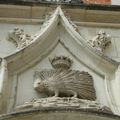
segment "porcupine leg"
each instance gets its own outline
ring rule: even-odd
[[[55,90],[55,94],[54,97],[59,97],[59,91],[57,90]]]
[[[77,96],[78,96],[76,92],[72,91],[73,94],[72,98],[77,98]]]

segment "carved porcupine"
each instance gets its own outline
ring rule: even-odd
[[[36,72],[36,76],[34,84],[34,88],[38,91],[42,93],[43,92],[49,95],[49,96],[60,97],[60,96],[67,97],[76,97],[81,99],[94,100],[96,99],[95,90],[94,88],[92,76],[87,72],[82,71],[82,72],[74,70],[70,70],[70,69],[68,70],[44,70],[40,72]]]
[[[34,88],[38,91],[42,93],[45,93],[49,95],[49,96],[53,96],[58,97],[61,95],[65,96],[66,97],[70,96],[79,98],[81,99],[94,100],[96,99],[95,90],[94,88],[92,76],[87,72],[82,71],[82,72],[74,70],[63,70],[65,71],[59,70],[46,70],[36,73],[36,79],[34,83]]]

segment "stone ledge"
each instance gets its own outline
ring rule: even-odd
[[[16,107],[15,111],[22,111],[34,109],[41,108],[54,108],[58,109],[60,108],[64,109],[65,108],[67,109],[72,108],[77,109],[90,110],[95,111],[108,113],[112,113],[110,109],[107,107],[98,103],[95,101],[85,100],[72,97],[62,97],[64,98],[56,97],[47,97],[49,98],[34,99],[30,102],[27,102],[22,105]]]
[[[47,120],[47,119],[51,120],[55,119],[56,120],[56,116],[57,118],[57,120],[64,120],[62,119],[69,120],[99,120],[97,119],[102,120],[120,120],[120,116],[115,115],[108,113],[103,113],[96,111],[81,109],[67,108],[38,108],[40,109],[35,109],[24,111],[18,112],[14,112],[6,114],[0,116],[0,120],[9,120],[7,119],[12,120],[39,120],[41,117],[42,119],[43,120]]]

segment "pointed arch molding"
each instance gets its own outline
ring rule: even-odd
[[[24,48],[5,58],[7,62],[7,66],[9,75],[14,73],[17,72],[21,72],[26,69],[27,69],[35,64],[50,53],[56,46],[59,42],[75,57],[88,67],[99,74],[105,77],[105,82],[106,92],[108,96],[110,106],[115,113],[120,114],[120,109],[117,105],[119,100],[120,102],[120,96],[116,94],[115,95],[116,90],[114,84],[110,84],[113,79],[115,81],[115,85],[117,85],[117,90],[120,90],[119,78],[120,75],[118,74],[120,70],[116,71],[119,65],[118,63],[105,56],[103,54],[89,46],[84,39],[76,30],[71,23],[65,16],[63,12],[60,7],[57,7],[57,8],[49,20],[44,23],[41,29],[37,34],[33,41],[29,45]],[[69,35],[72,39],[69,40],[65,39],[60,39],[59,36],[60,28],[59,30],[59,25],[61,25]]]
[[[74,46],[77,46],[77,48],[83,48],[83,51],[85,51],[88,53],[96,58],[96,60],[101,61],[102,59],[102,63],[100,63],[105,65],[108,64],[108,66],[106,66],[106,69],[108,69],[112,71],[118,66],[118,63],[105,56],[104,55],[87,44],[85,39],[83,39],[81,35],[77,32],[73,26],[65,16],[63,12],[60,7],[57,7],[57,8],[53,14],[54,15],[51,15],[49,20],[45,21],[45,22],[41,28],[41,30],[34,36],[36,36],[32,42],[27,46],[24,48],[19,50],[13,54],[4,58],[7,60],[8,66],[8,70],[12,72],[25,68],[29,67],[37,61],[39,57],[46,53],[47,51],[49,52],[51,48],[55,46],[59,39],[59,28],[58,26],[61,22],[61,24],[65,29],[68,34],[73,38],[73,41],[68,41],[62,40],[63,44],[64,44],[69,47],[69,43],[71,42]]]

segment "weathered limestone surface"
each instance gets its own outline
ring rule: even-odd
[[[83,15],[86,11],[77,9],[71,10],[72,9],[67,9],[64,11],[67,16],[66,18],[60,7],[57,8],[53,15],[49,17],[44,16],[49,10],[52,11],[53,9],[48,7],[48,9],[40,7],[34,7],[34,11],[31,10],[33,13],[27,16],[19,14],[16,17],[14,10],[20,8],[22,7],[15,6],[17,7],[7,6],[12,18],[14,19],[10,19],[5,22],[0,24],[2,28],[0,34],[5,33],[1,37],[0,49],[2,49],[2,52],[0,52],[0,56],[5,58],[7,62],[8,74],[8,78],[4,81],[3,79],[4,87],[5,99],[4,105],[7,105],[4,113],[8,113],[13,111],[19,106],[25,107],[23,103],[33,101],[32,107],[36,105],[41,105],[39,98],[44,98],[48,97],[46,94],[38,92],[34,90],[33,85],[35,81],[34,76],[35,71],[41,71],[45,69],[53,69],[48,59],[58,56],[67,56],[71,58],[74,62],[71,66],[72,70],[86,71],[93,77],[93,81],[92,86],[94,86],[95,91],[96,95],[96,102],[101,105],[106,106],[110,108],[114,114],[120,114],[120,109],[119,104],[120,96],[116,91],[120,90],[119,84],[120,72],[119,67],[119,63],[111,59],[112,58],[119,61],[119,37],[120,39],[119,30],[119,19],[117,18],[119,15],[119,12],[108,12],[103,13],[103,11],[87,11],[86,17]],[[7,36],[10,30],[13,30],[17,24],[22,30],[24,28],[26,32],[32,36],[36,35],[35,36],[33,44],[32,42],[23,47],[18,50],[16,46],[7,40]],[[99,51],[95,48],[93,48],[87,44],[87,41],[92,39],[100,30],[105,30],[105,32],[111,35],[111,45],[106,47],[104,51]],[[81,118],[87,120],[88,118],[94,120],[99,118],[96,115],[89,115],[87,116],[82,113],[80,114],[72,112],[72,114],[63,110],[64,112],[55,113],[50,113],[49,120],[52,120],[56,115],[59,120],[65,118],[69,120],[73,118],[77,120]],[[29,119],[31,116],[31,114],[38,114],[33,112],[32,110],[30,116],[23,113],[25,116],[20,113],[15,113],[11,118],[11,115],[9,119]],[[39,119],[41,116],[44,120],[49,118],[45,115],[47,113],[41,113],[39,116],[33,115],[32,119]],[[42,27],[40,23],[31,20],[39,18],[46,18]],[[117,116],[110,117],[106,116],[99,116],[100,120],[114,119],[114,117],[119,118]],[[98,23],[108,22],[107,28]],[[4,16],[1,11],[2,23],[5,17],[9,17],[9,15]],[[109,19],[103,18],[108,13],[110,15]],[[75,23],[82,25],[76,26],[71,20],[77,21]],[[16,118],[12,118],[16,114],[20,114]],[[5,6],[2,6],[3,11],[7,9]],[[2,116],[0,119],[6,118],[8,116]],[[83,21],[87,18],[92,21]],[[95,22],[98,21],[94,25],[92,28],[93,23],[88,22]],[[81,21],[87,22],[87,25],[83,26],[85,24]],[[82,16],[77,16],[80,12]],[[22,18],[21,20],[17,20],[16,18]],[[76,98],[76,93],[72,95]],[[37,98],[39,102],[34,102]],[[28,8],[22,8],[24,10],[24,9],[28,10]],[[73,14],[77,12],[76,16]],[[13,24],[15,21],[16,20],[16,24]],[[66,68],[65,63],[63,66]],[[93,16],[91,18],[91,12]],[[27,21],[28,18],[32,18]],[[112,21],[110,18],[114,18]],[[3,70],[1,66],[1,72]],[[41,11],[40,15],[38,13]],[[116,24],[118,26],[116,29]],[[62,99],[57,99],[58,101]],[[79,101],[77,98],[77,102]]]
[[[120,5],[120,1],[118,0],[112,0],[112,5]]]
[[[103,30],[112,37],[111,38],[112,45],[107,48],[109,49],[106,49],[105,53],[112,58],[118,61],[120,60],[119,51],[119,37],[120,39],[119,33],[119,29],[120,27],[118,19],[119,20],[120,13],[116,11],[112,11],[92,10],[88,10],[73,8],[64,8],[65,15],[69,18],[79,26],[79,29],[78,27],[80,34],[81,34],[88,40],[92,39],[100,30]],[[53,11],[55,8],[54,6],[50,7],[45,7],[38,6],[34,7],[26,6],[21,6],[7,5],[9,6],[4,5],[0,5],[0,22],[1,20],[0,27],[2,28],[0,33],[1,33],[0,47],[1,51],[0,52],[0,56],[3,57],[12,54],[16,49],[14,45],[7,41],[7,37],[8,33],[16,27],[21,28],[19,29],[24,29],[24,31],[30,35],[34,36],[35,33],[40,30],[41,29],[39,29],[41,25],[39,23],[44,21],[46,15]],[[23,11],[25,12],[20,12]],[[26,12],[27,10],[27,14]],[[17,11],[17,15],[16,13]]]

